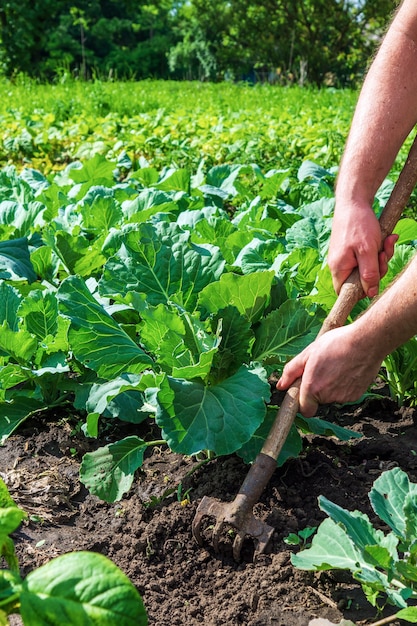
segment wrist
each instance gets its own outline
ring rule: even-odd
[[[370,184],[364,184],[363,180],[361,180],[356,183],[351,179],[346,182],[344,181],[338,182],[335,191],[336,209],[338,206],[351,207],[355,209],[368,209],[372,207],[376,191]]]
[[[371,307],[365,313],[358,318],[350,325],[352,346],[360,346],[364,360],[370,363],[381,363],[389,353],[391,351],[391,347],[387,345],[386,339],[387,339],[385,329],[383,325],[372,320],[369,314]],[[396,347],[395,345],[392,350]]]

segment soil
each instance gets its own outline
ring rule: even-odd
[[[14,535],[23,575],[59,554],[75,550],[97,551],[109,557],[126,573],[142,595],[151,625],[160,626],[238,626],[306,626],[316,617],[337,624],[343,619],[369,624],[396,611],[392,606],[380,614],[367,602],[359,585],[345,572],[314,573],[296,570],[290,563],[291,548],[283,541],[288,534],[320,523],[325,516],[318,508],[317,499],[321,494],[345,508],[365,512],[375,521],[367,495],[375,479],[385,470],[397,465],[407,472],[412,481],[417,482],[417,436],[415,408],[398,408],[389,397],[367,401],[360,406],[322,407],[321,416],[359,432],[363,437],[346,443],[323,437],[306,437],[302,455],[276,470],[254,510],[256,516],[273,526],[275,530],[266,554],[254,556],[252,540],[244,541],[240,562],[234,561],[228,532],[215,553],[212,541],[212,526],[205,527],[203,548],[192,537],[191,526],[198,504],[205,495],[228,501],[233,500],[249,468],[236,456],[218,458],[202,464],[198,460],[175,455],[163,446],[149,452],[130,492],[120,502],[108,504],[91,495],[78,480],[79,463],[84,453],[127,434],[143,435],[148,425],[122,425],[105,431],[99,441],[87,439],[74,431],[74,416],[48,414],[24,424],[0,450],[0,476],[6,481],[14,500],[32,516]]]

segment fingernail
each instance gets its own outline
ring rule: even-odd
[[[371,287],[368,291],[367,295],[368,295],[369,298],[371,298],[375,297],[378,293],[378,288],[376,287]]]

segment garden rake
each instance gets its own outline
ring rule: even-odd
[[[204,496],[197,509],[192,525],[193,535],[199,545],[204,545],[201,531],[203,518],[207,516],[214,518],[213,543],[214,550],[218,552],[219,542],[225,529],[232,527],[236,533],[233,545],[233,558],[239,560],[243,541],[248,536],[253,538],[256,555],[264,552],[274,532],[274,528],[253,515],[253,507],[257,502],[277,467],[277,458],[287,437],[299,407],[299,391],[301,379],[298,379],[287,391],[268,436],[260,452],[253,463],[238,493],[232,502],[223,502],[212,497]],[[392,232],[405,207],[417,180],[417,136],[409,152],[406,162],[380,218],[382,241]],[[339,296],[323,324],[319,336],[332,329],[344,325],[354,305],[364,296],[357,267],[342,285]]]

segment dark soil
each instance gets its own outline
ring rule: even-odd
[[[253,560],[252,541],[245,542],[240,563],[233,561],[228,534],[216,554],[210,541],[212,528],[205,528],[205,547],[199,547],[192,537],[191,525],[198,503],[205,494],[229,502],[235,496],[249,469],[238,457],[219,458],[200,465],[197,460],[176,455],[164,447],[152,449],[129,494],[119,502],[110,505],[89,494],[78,479],[79,464],[84,452],[103,444],[72,433],[74,422],[67,416],[51,416],[25,423],[0,450],[0,473],[18,504],[32,516],[14,536],[23,575],[59,554],[80,549],[100,552],[112,559],[129,577],[142,595],[151,625],[162,626],[238,626],[307,626],[312,618],[325,618],[337,624],[344,618],[364,625],[382,618],[367,602],[359,586],[344,572],[326,572],[319,574],[295,570],[290,563],[291,550],[283,540],[287,535],[309,526],[317,526],[324,517],[317,504],[317,497],[321,494],[345,508],[361,510],[375,520],[367,495],[373,482],[385,470],[397,464],[407,473],[412,481],[417,482],[417,435],[415,409],[399,408],[388,398],[369,401],[359,407],[326,407],[321,411],[324,417],[361,433],[363,438],[346,443],[320,437],[306,438],[303,454],[275,472],[255,509],[256,515],[276,529],[267,553]],[[144,436],[144,424],[106,433],[105,442],[133,433]],[[383,615],[396,612],[393,607],[388,607]],[[183,497],[189,489],[189,501]]]

